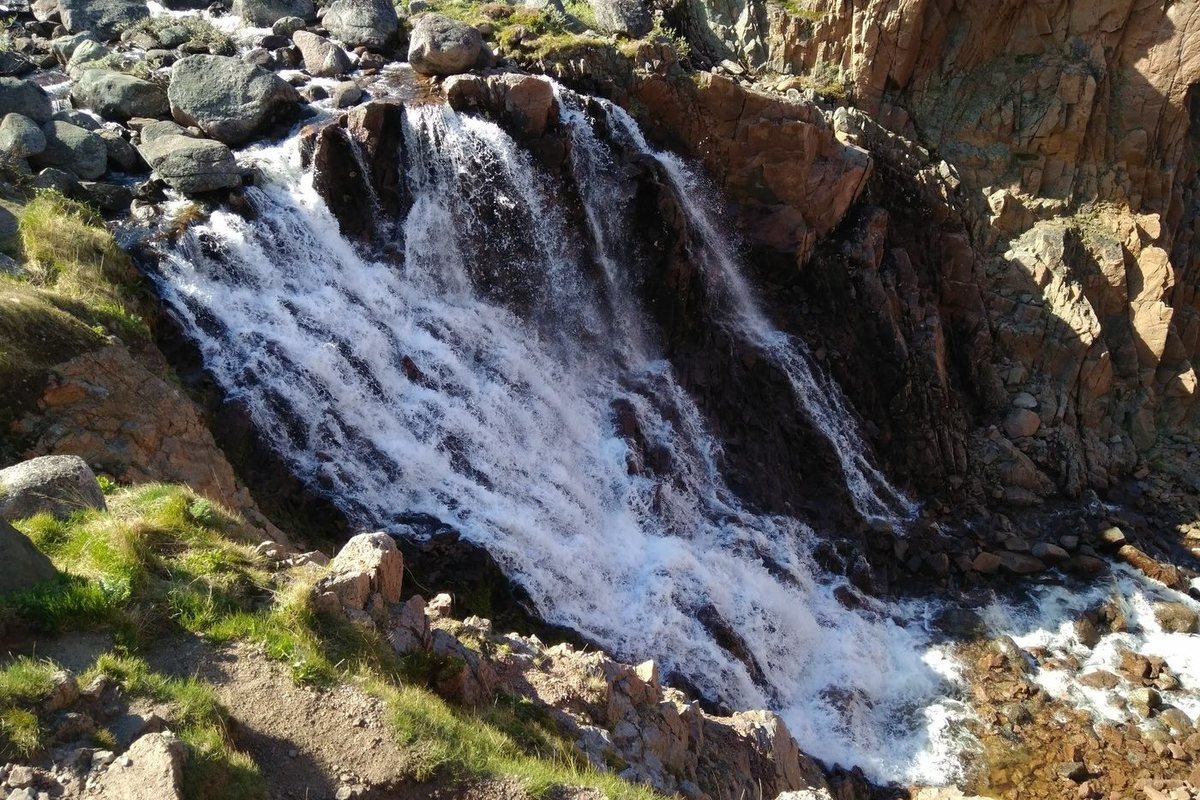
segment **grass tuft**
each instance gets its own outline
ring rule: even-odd
[[[51,662],[22,657],[16,659],[0,670],[0,753],[4,758],[27,757],[40,750],[44,743],[44,733],[37,715],[30,707],[38,707],[49,697],[57,667]]]

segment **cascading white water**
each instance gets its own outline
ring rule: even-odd
[[[668,177],[699,243],[692,253],[717,291],[726,298],[730,313],[741,334],[784,370],[795,396],[818,431],[830,442],[841,466],[845,482],[857,511],[868,520],[888,523],[900,530],[903,519],[916,513],[916,505],[895,488],[871,462],[869,452],[840,388],[817,368],[803,341],[779,331],[768,321],[742,271],[728,237],[723,235],[703,199],[712,196],[696,173],[688,168],[676,154],[653,150],[628,112],[611,102],[599,100],[608,115],[637,149],[657,160]]]
[[[306,479],[323,488],[362,524],[390,527],[405,513],[433,514],[488,551],[529,593],[546,620],[576,629],[625,659],[653,658],[733,708],[772,706],[784,716],[803,749],[830,762],[861,766],[872,779],[943,782],[958,770],[953,671],[916,622],[924,608],[891,608],[887,614],[847,611],[810,557],[812,531],[794,519],[753,513],[724,485],[718,465],[720,448],[668,364],[653,352],[640,309],[621,265],[618,233],[603,228],[621,209],[589,207],[587,230],[574,230],[549,201],[539,173],[501,128],[439,107],[407,108],[408,188],[414,200],[404,225],[404,267],[370,261],[346,240],[299,165],[295,139],[254,153],[265,183],[248,191],[253,221],[222,210],[191,231],[160,263],[159,291],[197,343],[208,368],[229,394],[245,402],[258,426]],[[631,447],[617,432],[614,403],[633,408],[642,434],[670,458],[669,475],[630,470]],[[576,174],[611,183],[620,177],[595,167],[607,157],[582,112],[563,121],[575,127]],[[702,609],[717,615],[742,639],[754,668],[725,651],[702,621]],[[705,252],[717,279],[738,292],[744,285],[730,253]],[[587,242],[609,273],[597,284],[574,258],[571,242]],[[765,350],[790,352],[760,329],[748,291],[739,315]],[[621,191],[600,183],[579,189],[585,203],[621,203]],[[526,288],[521,298],[496,297],[497,269]],[[719,247],[715,230],[700,230],[695,247]],[[811,375],[804,360],[788,368]],[[686,172],[674,176],[686,196]]]

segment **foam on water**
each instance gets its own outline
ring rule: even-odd
[[[1106,579],[1088,588],[1053,586],[1038,587],[1026,603],[993,603],[985,609],[984,619],[995,633],[1011,633],[1015,642],[1024,649],[1040,648],[1057,657],[1072,656],[1080,661],[1080,669],[1041,668],[1034,678],[1051,696],[1092,713],[1097,719],[1120,722],[1132,719],[1122,700],[1135,686],[1125,679],[1113,690],[1096,689],[1079,683],[1079,676],[1101,669],[1118,675],[1123,651],[1160,657],[1180,679],[1181,690],[1162,693],[1165,699],[1196,721],[1200,716],[1200,636],[1163,631],[1152,609],[1153,602],[1178,602],[1200,613],[1200,604],[1186,595],[1163,586],[1122,565]],[[1105,635],[1093,649],[1079,642],[1074,623],[1087,611],[1105,602],[1118,602],[1127,620],[1127,631]]]
[[[810,557],[812,532],[797,520],[753,513],[724,485],[719,468],[720,445],[649,339],[620,251],[622,237],[591,209],[584,230],[575,230],[553,207],[541,175],[502,130],[490,123],[429,107],[407,109],[406,149],[413,206],[403,225],[404,266],[373,262],[346,240],[299,165],[295,140],[242,155],[257,162],[265,183],[247,191],[254,221],[220,210],[162,258],[159,291],[201,349],[205,364],[229,394],[245,402],[255,422],[308,481],[328,492],[361,524],[405,531],[396,518],[409,512],[435,515],[490,551],[549,621],[573,627],[624,659],[653,658],[736,709],[768,706],[781,711],[804,750],[831,762],[860,765],[873,779],[940,783],[957,775],[965,709],[954,700],[956,675],[919,624],[930,609],[916,606],[875,614],[844,609]],[[615,403],[633,408],[645,439],[670,455],[669,475],[628,468],[635,455],[617,431]],[[714,616],[741,637],[753,667],[722,649],[711,629]],[[619,181],[601,168],[603,142],[579,128],[596,162],[573,164],[578,175]],[[620,219],[622,192],[598,183],[580,194],[612,205],[605,213]],[[495,293],[495,268],[529,289],[518,301]],[[575,253],[596,251],[604,276],[583,268]],[[416,364],[421,377],[410,380],[404,364]]]

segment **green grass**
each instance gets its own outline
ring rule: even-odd
[[[595,788],[612,800],[649,800],[658,796],[650,788],[628,782],[614,775],[597,771],[587,765],[555,728],[552,721],[530,703],[501,697],[492,708],[474,714],[452,707],[438,697],[418,688],[373,682],[368,687],[388,704],[388,721],[399,742],[414,752],[413,777],[421,781],[443,775],[468,776],[515,776],[534,797],[545,797],[556,787],[565,785]]]
[[[61,580],[0,599],[0,611],[41,633],[110,624],[123,642],[132,646],[141,638],[173,628],[203,634],[231,615],[268,602],[267,575],[249,544],[238,544],[234,538],[245,536],[239,521],[223,509],[179,486],[153,484],[114,492],[108,499],[108,511],[81,511],[65,521],[43,514],[16,524],[65,574]]]
[[[0,670],[0,753],[4,758],[27,757],[37,751],[44,745],[44,732],[37,714],[29,708],[40,706],[50,695],[53,677],[58,668],[50,662],[21,657],[16,659]]]
[[[38,193],[20,212],[18,245],[26,276],[16,277],[0,273],[0,460],[7,462],[17,459],[21,446],[8,433],[12,422],[25,410],[31,408],[43,389],[51,367],[103,345],[109,333],[132,343],[148,339],[148,330],[139,312],[141,305],[137,273],[128,255],[122,251],[95,210],[53,191]]]
[[[218,702],[211,687],[196,679],[171,678],[152,671],[144,660],[133,656],[110,653],[101,656],[93,667],[81,676],[81,682],[86,683],[100,675],[106,676],[118,683],[129,697],[150,699],[170,706],[172,727],[189,751],[183,770],[183,792],[186,800],[256,800],[267,797],[266,784],[253,761],[234,746],[230,733],[228,712]]]

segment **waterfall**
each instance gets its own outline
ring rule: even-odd
[[[634,121],[624,109],[610,102],[599,100],[608,116],[639,151],[651,156],[662,166],[700,243],[691,253],[702,266],[714,290],[725,298],[731,316],[741,335],[786,373],[797,400],[817,430],[829,441],[842,469],[843,476],[856,510],[866,519],[899,528],[903,519],[916,513],[916,505],[895,488],[871,462],[868,449],[858,429],[855,417],[837,384],[818,370],[804,342],[777,329],[768,321],[742,271],[733,248],[704,199],[712,195],[699,176],[676,155],[651,148]]]
[[[360,524],[405,533],[404,516],[419,512],[439,518],[490,552],[549,622],[574,628],[624,659],[652,658],[732,708],[771,707],[783,715],[803,749],[826,761],[859,766],[876,781],[941,782],[956,775],[960,746],[953,670],[922,628],[923,606],[852,612],[837,600],[838,585],[812,561],[813,532],[796,519],[756,513],[744,505],[721,478],[719,442],[655,345],[635,291],[620,228],[628,204],[605,142],[579,107],[563,104],[575,146],[572,167],[586,209],[584,225],[574,225],[553,203],[548,181],[499,126],[440,107],[407,107],[404,148],[412,207],[403,223],[404,264],[374,262],[345,238],[301,167],[296,139],[242,154],[258,162],[262,185],[246,190],[252,215],[219,210],[162,254],[156,286],[224,390],[246,404],[256,425],[305,480],[325,491]],[[871,466],[836,387],[816,373],[799,343],[769,328],[712,217],[695,203],[685,202],[696,251],[710,280],[731,298],[730,309],[741,333],[788,371],[800,402],[836,448],[860,509],[867,516],[892,515],[902,499]],[[630,468],[639,457],[621,432],[621,408],[635,421],[649,452],[665,454],[655,470]],[[667,155],[657,154],[684,202],[698,191],[688,172]],[[741,640],[739,656],[723,647],[719,623]],[[637,127],[610,108],[628,137]]]

